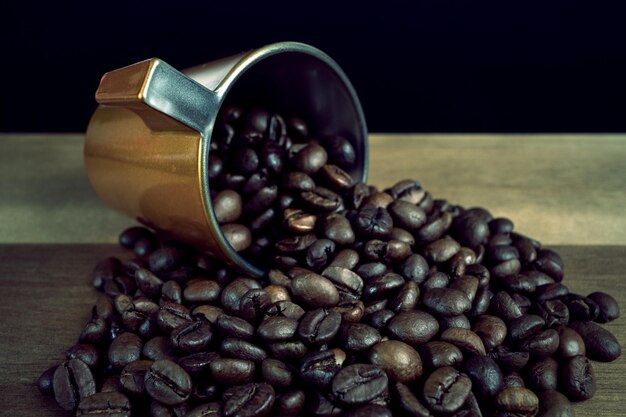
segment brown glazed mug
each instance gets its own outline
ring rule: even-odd
[[[350,174],[357,181],[365,181],[367,176],[368,151],[366,122],[357,96],[346,75],[328,55],[306,44],[291,42],[281,42],[197,66],[180,72],[159,59],[151,59],[103,74],[95,99],[100,104],[94,113],[87,128],[84,152],[87,175],[97,195],[110,206],[153,228],[161,230],[255,276],[262,276],[265,272],[261,266],[254,265],[235,252],[223,235],[213,212],[207,169],[207,164],[213,127],[221,107],[226,103],[242,103],[271,109],[279,113],[297,115],[306,120],[314,138],[337,133],[349,139],[356,150],[357,164]]]

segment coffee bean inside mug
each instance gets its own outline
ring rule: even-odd
[[[301,115],[279,114],[270,109],[224,106],[215,126],[207,163],[213,211],[226,239],[240,255],[269,271],[265,277],[253,278],[163,233],[138,226],[122,231],[118,242],[128,251],[123,260],[106,256],[93,268],[92,283],[101,294],[76,344],[65,351],[66,361],[44,371],[36,384],[43,395],[53,396],[62,408],[80,415],[222,416],[405,416],[492,415],[496,416],[573,415],[573,402],[592,398],[603,376],[590,360],[610,362],[621,356],[620,342],[602,325],[620,317],[616,299],[601,290],[583,296],[569,291],[560,254],[516,230],[512,219],[494,216],[487,208],[465,207],[435,197],[415,180],[403,179],[385,189],[355,181],[349,174],[356,166],[356,152],[350,141],[338,132],[320,137]]]

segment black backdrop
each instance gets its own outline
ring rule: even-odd
[[[180,69],[276,41],[293,40],[309,43],[325,51],[340,64],[354,84],[364,106],[370,132],[605,132],[626,131],[626,15],[620,2],[563,0],[482,2],[476,1],[407,1],[349,2],[340,0],[311,2],[285,1],[277,2],[197,1],[89,1],[57,2],[4,1],[0,7],[0,131],[83,131],[95,106],[93,95],[103,72],[156,56]]]

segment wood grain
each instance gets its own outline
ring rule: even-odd
[[[494,135],[372,135],[370,143],[370,181],[383,188],[402,178],[418,178],[434,196],[467,206],[485,206],[498,216],[511,217],[517,229],[560,251],[566,263],[566,283],[572,291],[584,293],[600,290],[612,293],[622,306],[626,306],[626,217],[622,214],[626,203],[626,135],[592,135],[500,136]],[[52,400],[42,397],[36,389],[35,380],[45,368],[62,360],[64,351],[74,343],[90,312],[97,293],[90,287],[89,276],[95,263],[106,256],[129,257],[113,244],[120,230],[134,222],[104,207],[91,190],[82,168],[82,135],[0,135],[0,293],[4,299],[0,307],[0,404],[13,416],[66,416]],[[593,400],[576,405],[577,416],[611,416],[626,415],[621,399],[626,392],[626,360],[621,358],[610,364],[595,363],[599,391]],[[607,325],[624,346],[626,339],[626,321],[621,318]]]

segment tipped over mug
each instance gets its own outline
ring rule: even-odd
[[[100,104],[91,118],[86,133],[84,153],[86,171],[93,189],[105,203],[148,226],[170,233],[178,239],[255,276],[262,276],[265,272],[264,266],[252,264],[233,249],[224,236],[213,212],[208,174],[208,159],[213,129],[220,109],[225,105],[235,103],[268,108],[277,112],[297,115],[307,121],[313,138],[334,134],[342,135],[351,142],[356,152],[356,163],[350,174],[355,181],[366,181],[368,153],[366,122],[356,93],[346,75],[328,55],[309,45],[293,42],[280,42],[180,71],[156,58],[144,61],[104,74],[96,93],[96,101]]]

